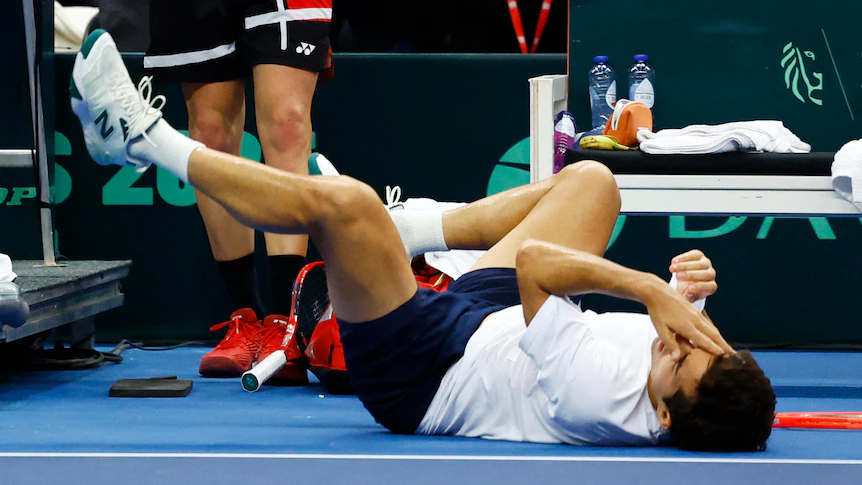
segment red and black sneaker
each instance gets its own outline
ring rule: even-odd
[[[261,362],[273,352],[277,350],[284,350],[287,361],[285,365],[266,382],[267,384],[289,386],[305,385],[309,382],[307,373],[308,362],[304,355],[299,349],[298,340],[299,336],[296,324],[290,321],[288,317],[280,315],[270,315],[264,318],[262,327],[259,331],[259,340],[261,344],[256,361]]]
[[[261,345],[259,335],[263,325],[251,308],[243,308],[234,312],[228,321],[212,326],[209,330],[216,331],[228,325],[228,331],[220,343],[202,358],[199,368],[199,373],[205,377],[239,377],[246,371],[250,370]]]

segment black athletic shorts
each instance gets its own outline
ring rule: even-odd
[[[487,268],[468,272],[450,284],[447,291],[440,293],[421,287],[410,300],[389,314],[376,320],[358,324],[339,321],[340,335],[344,350],[348,376],[357,396],[376,421],[395,433],[412,434],[421,422],[447,371],[463,354],[468,341],[485,318],[492,313],[521,303],[515,268]]]
[[[144,59],[145,70],[161,82],[218,82],[238,79],[248,76],[254,66],[262,64],[283,65],[321,74],[321,81],[330,77],[332,61],[329,36],[332,12],[332,0],[150,0],[150,44]]]

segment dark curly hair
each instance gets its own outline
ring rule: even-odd
[[[680,389],[666,401],[671,417],[670,433],[675,444],[683,449],[697,451],[762,451],[766,449],[766,443],[771,433],[775,410],[776,398],[770,382],[751,354],[745,350],[735,355],[717,358],[703,376],[693,396],[689,397]]]

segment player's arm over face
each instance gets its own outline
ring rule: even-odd
[[[540,241],[528,240],[520,249],[516,261],[518,280],[526,321],[528,325],[550,295],[563,296],[597,293],[639,302],[645,305],[660,337],[666,346],[679,358],[686,349],[679,346],[675,334],[693,342],[697,347],[715,355],[734,352],[732,348],[725,342],[716,328],[685,299],[656,275],[631,269],[589,253]]]

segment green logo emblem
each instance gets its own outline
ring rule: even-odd
[[[799,84],[801,79],[805,84],[807,88],[807,99],[819,106],[823,104],[822,99],[818,99],[813,96],[814,91],[819,91],[823,89],[823,74],[819,72],[812,72],[811,75],[818,81],[818,85],[813,85],[806,70],[805,65],[806,58],[812,60],[816,60],[815,54],[810,51],[801,51],[798,47],[794,47],[792,41],[784,47],[783,51],[785,55],[781,63],[781,67],[785,69],[785,74],[784,78],[787,89],[791,89],[795,97],[802,102],[806,103],[806,98],[800,91]]]

